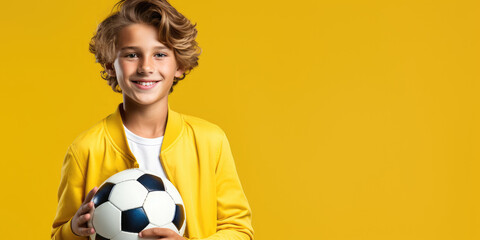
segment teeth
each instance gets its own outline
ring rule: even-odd
[[[145,86],[149,86],[154,84],[156,82],[136,82],[139,84]]]

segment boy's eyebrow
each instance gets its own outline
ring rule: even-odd
[[[141,48],[139,47],[131,46],[127,46],[122,48],[121,47],[120,51],[127,50],[127,49],[138,50]],[[169,48],[165,46],[157,46],[153,48],[155,49],[159,49],[163,50],[164,49],[168,50]]]

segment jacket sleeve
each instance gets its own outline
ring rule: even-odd
[[[217,232],[206,239],[211,240],[253,240],[253,230],[251,222],[251,210],[249,204],[245,195],[239,178],[236,169],[230,146],[227,138],[223,130],[221,146],[216,169],[216,181],[217,203]]]
[[[61,179],[58,191],[58,202],[56,214],[52,227],[51,236],[52,240],[85,240],[88,238],[78,236],[73,233],[71,227],[71,220],[80,206],[84,197],[84,186],[85,188],[84,173],[78,162],[78,160],[71,146],[70,146],[66,153],[61,172]]]

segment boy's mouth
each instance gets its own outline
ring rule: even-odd
[[[144,86],[150,86],[155,84],[156,83],[160,81],[131,81],[134,82],[136,84],[138,84]]]
[[[157,80],[149,80],[145,79],[145,80],[132,81],[137,88],[143,90],[148,90],[154,88],[155,88],[156,84],[162,80],[155,81]]]

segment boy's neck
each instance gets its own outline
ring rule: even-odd
[[[165,131],[168,111],[168,99],[156,103],[148,106],[143,105],[139,105],[135,102],[124,99],[123,103],[120,110],[122,117],[122,121],[126,128],[135,134],[141,137],[148,138],[155,138],[163,136]]]

